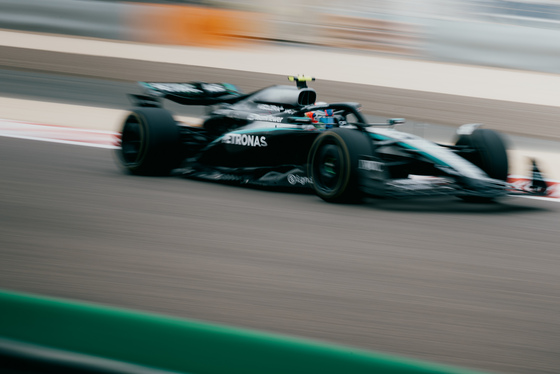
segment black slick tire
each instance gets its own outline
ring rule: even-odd
[[[472,150],[472,152],[466,153],[463,157],[481,169],[491,178],[506,181],[508,176],[509,166],[506,143],[499,133],[490,129],[476,129],[471,135],[461,135],[455,144],[461,146],[466,146]],[[495,200],[492,198],[473,196],[457,196],[468,203],[490,203]]]
[[[371,155],[372,149],[371,140],[361,131],[349,129],[335,129],[326,131],[317,137],[311,147],[308,157],[308,175],[312,178],[314,191],[321,198],[326,201],[336,203],[355,203],[360,201],[363,195],[360,189],[360,185],[358,165],[360,155]]]
[[[509,165],[506,144],[501,135],[496,131],[488,129],[476,129],[471,135],[461,135],[455,145],[467,146],[475,151],[465,155],[466,159],[480,168],[491,178],[506,181],[508,176]]]
[[[169,111],[159,108],[136,108],[128,114],[123,124],[121,139],[121,146],[117,151],[118,158],[122,166],[131,173],[137,175],[158,176],[167,175],[180,164],[180,135],[178,126]]]

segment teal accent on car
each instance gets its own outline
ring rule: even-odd
[[[440,165],[453,168],[452,166],[428,153],[423,151],[404,142],[397,140],[397,144],[405,148],[413,150],[417,152],[428,159]],[[396,139],[386,136],[374,133],[367,133],[371,138],[378,141],[389,140],[396,140]]]

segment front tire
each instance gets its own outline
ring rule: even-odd
[[[359,156],[364,154],[371,155],[371,141],[362,132],[348,129],[334,129],[325,132],[317,137],[311,147],[308,158],[308,174],[312,179],[315,192],[319,197],[328,202],[345,203],[360,201],[363,194],[360,189],[359,170],[358,171]]]
[[[159,108],[138,108],[130,112],[123,124],[121,142],[121,147],[116,151],[122,166],[131,173],[137,175],[168,175],[172,169],[176,168],[180,162],[180,135],[178,126],[169,111]]]
[[[491,178],[506,181],[508,176],[508,172],[509,166],[506,143],[498,132],[488,129],[476,129],[471,135],[461,135],[455,145],[467,146],[475,151],[464,155],[466,159],[480,168]]]
[[[466,153],[463,157],[484,171],[490,178],[507,181],[509,166],[506,143],[500,134],[494,130],[486,129],[476,129],[471,135],[461,135],[455,145],[466,146],[474,151]],[[494,201],[493,198],[474,196],[457,196],[466,202],[475,203],[489,203]]]

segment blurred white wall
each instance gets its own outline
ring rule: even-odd
[[[246,38],[266,42],[280,42],[297,43],[307,46],[324,46],[347,49],[360,49],[377,53],[386,53],[411,56],[434,60],[560,73],[560,0],[291,0],[205,0],[197,3],[215,8],[224,8],[254,13],[261,26]],[[146,5],[132,2],[81,0],[0,0],[0,28],[56,33],[125,40],[146,31],[145,25],[129,22],[130,17]],[[186,23],[180,19],[176,20],[176,34],[186,35],[191,29],[180,26]],[[240,32],[232,36],[241,38],[245,35]],[[175,42],[164,38],[161,42]],[[188,40],[177,36],[177,40]]]

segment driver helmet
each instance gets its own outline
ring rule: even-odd
[[[323,110],[319,110],[307,112],[305,114],[306,117],[311,118],[313,124],[317,126],[324,126],[325,129],[332,128],[336,123],[336,119],[334,116],[334,111],[331,109],[327,109]]]

